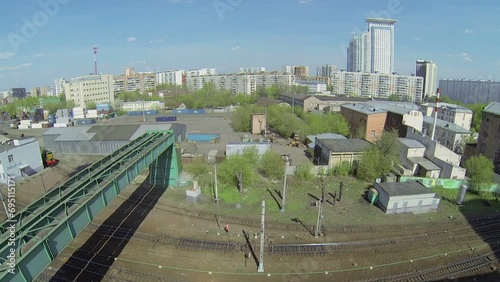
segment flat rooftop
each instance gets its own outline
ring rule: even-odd
[[[427,147],[418,141],[413,139],[405,138],[398,138],[399,141],[405,146],[409,148],[425,148]]]
[[[369,115],[374,114],[387,113],[387,110],[376,107],[362,103],[347,103],[349,104],[345,104],[341,105],[341,108],[345,108],[354,111],[364,114]]]
[[[361,152],[371,147],[372,145],[371,143],[363,139],[322,139],[318,138],[317,141],[323,143],[332,153],[339,152]]]
[[[383,190],[387,195],[392,196],[410,196],[415,195],[432,194],[432,198],[436,194],[419,182],[415,181],[409,181],[407,182],[389,182],[377,183],[376,186]]]
[[[437,118],[436,122],[436,126],[442,129],[447,130],[453,132],[457,134],[472,134],[472,132],[451,122],[448,122]],[[434,118],[429,116],[424,116],[424,123],[429,124],[433,127],[434,122]]]

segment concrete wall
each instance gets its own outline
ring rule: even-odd
[[[415,129],[419,131],[422,131],[423,121],[423,114],[419,111],[413,110],[408,113],[404,115],[403,116],[403,124],[407,126]]]
[[[361,153],[357,152],[346,152],[344,153],[331,153],[328,164],[329,166],[334,167],[343,163],[344,162],[348,162],[351,164],[355,161],[359,161],[361,157]]]
[[[340,111],[348,123],[350,128],[350,132],[351,136],[361,137],[371,142],[373,142],[380,138],[383,132],[387,116],[387,113],[378,113],[369,115],[348,109],[342,107]],[[364,136],[356,136],[360,131],[364,132]],[[372,131],[374,131],[374,136],[372,136]]]
[[[226,156],[228,157],[232,155],[242,154],[246,150],[244,149],[256,148],[257,150],[257,154],[260,156],[264,155],[265,153],[271,149],[271,144],[267,143],[243,143],[239,144],[227,144],[226,147]]]
[[[430,192],[427,194],[404,196],[390,196],[382,189],[376,183],[375,188],[379,192],[378,201],[385,213],[389,214],[409,212],[428,212],[437,209],[441,199],[435,198],[435,193]]]

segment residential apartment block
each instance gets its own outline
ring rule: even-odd
[[[471,136],[472,132],[451,122],[448,122],[437,118],[435,136],[434,140],[440,144],[457,153],[462,154],[464,153],[465,145],[466,140]],[[433,131],[434,119],[433,117],[425,116],[424,119],[422,132],[427,136],[431,136]]]
[[[156,87],[156,77],[154,73],[136,73],[134,69],[129,67],[125,69],[125,74],[114,77],[114,93],[118,94],[122,92],[129,92],[138,91],[143,94],[145,91],[155,89]]]
[[[333,65],[321,65],[323,66],[318,66],[317,69],[316,76],[319,77],[330,77],[332,73],[337,71],[337,67]]]
[[[234,74],[232,75],[222,75],[200,76],[193,76],[185,78],[188,89],[193,90],[197,90],[202,89],[205,84],[210,83],[214,84],[217,89],[227,90],[231,91],[234,95],[241,94],[249,95],[256,92],[259,87],[268,88],[274,86],[291,86],[295,84],[295,75],[271,74],[241,75]]]
[[[442,96],[447,96],[454,100],[456,100],[466,104],[500,102],[500,82],[489,80],[462,80],[444,79],[439,81],[439,87]]]
[[[473,114],[472,110],[462,106],[446,103],[439,103],[438,115],[437,118],[444,121],[453,123],[467,130],[471,129]],[[419,106],[419,110],[426,116],[433,117],[436,105],[435,103],[424,103]]]
[[[199,69],[194,69],[185,71],[186,77],[205,76],[214,76],[217,74],[216,69],[217,68],[201,68]]]
[[[340,105],[341,109],[340,111],[350,126],[350,136],[357,138],[363,138],[371,142],[374,142],[381,137],[384,130],[385,122],[387,118],[387,111],[379,108],[362,103],[354,103],[350,104]]]
[[[125,111],[142,111],[157,110],[164,109],[166,105],[162,102],[158,101],[137,101],[135,102],[126,102],[122,104],[121,108]]]
[[[365,32],[360,35],[356,35],[350,40],[348,49],[347,50],[347,72],[362,72],[371,73],[371,45],[370,41],[371,37],[369,32]]]
[[[416,60],[416,76],[423,77],[423,93],[424,97],[429,97],[436,96],[437,92],[437,66],[434,62],[427,60]]]
[[[304,86],[309,88],[308,93],[323,93],[327,91],[327,84],[322,82],[316,81],[305,81],[299,80],[301,81],[296,81],[295,85],[300,86]]]
[[[423,82],[423,78],[415,76],[392,75],[375,73],[345,72],[344,71],[332,73],[332,85],[333,87],[332,94],[337,95],[346,95],[355,97],[376,98],[389,98],[390,96],[394,96],[400,100],[405,101],[418,102],[422,100]]]
[[[73,101],[77,107],[86,107],[89,102],[93,102],[97,104],[102,103],[109,103],[114,107],[114,84],[113,75],[109,74],[100,74],[98,75],[90,75],[69,79],[65,84],[65,88],[64,92],[67,101]]]
[[[156,81],[157,85],[161,85],[168,84],[173,85],[182,86],[185,84],[186,72],[185,70],[171,70],[169,71],[159,72],[155,74],[156,78]]]
[[[238,70],[238,74],[255,74],[264,73],[266,72],[266,68],[264,67],[248,67],[242,68],[241,66]]]
[[[476,154],[481,154],[493,160],[495,171],[496,173],[500,173],[500,102],[493,102],[488,105],[483,111],[482,121],[480,129],[478,142]]]

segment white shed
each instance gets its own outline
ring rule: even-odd
[[[440,202],[440,198],[436,196],[436,194],[419,182],[412,181],[410,182],[393,182],[375,183],[375,188],[378,192],[378,202],[385,213],[389,214],[410,212],[417,213],[429,212],[438,208]]]

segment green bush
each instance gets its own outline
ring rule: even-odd
[[[260,161],[259,169],[261,173],[266,177],[273,179],[279,179],[283,178],[284,174],[284,162],[279,154],[271,150],[267,151],[262,157]]]
[[[307,165],[303,165],[297,166],[295,173],[295,176],[299,179],[308,181],[314,179],[314,175],[312,172],[312,165],[310,164],[305,164]]]
[[[333,175],[338,176],[347,176],[351,174],[352,174],[353,167],[352,166],[349,162],[345,161],[340,164],[336,165],[333,169]]]

